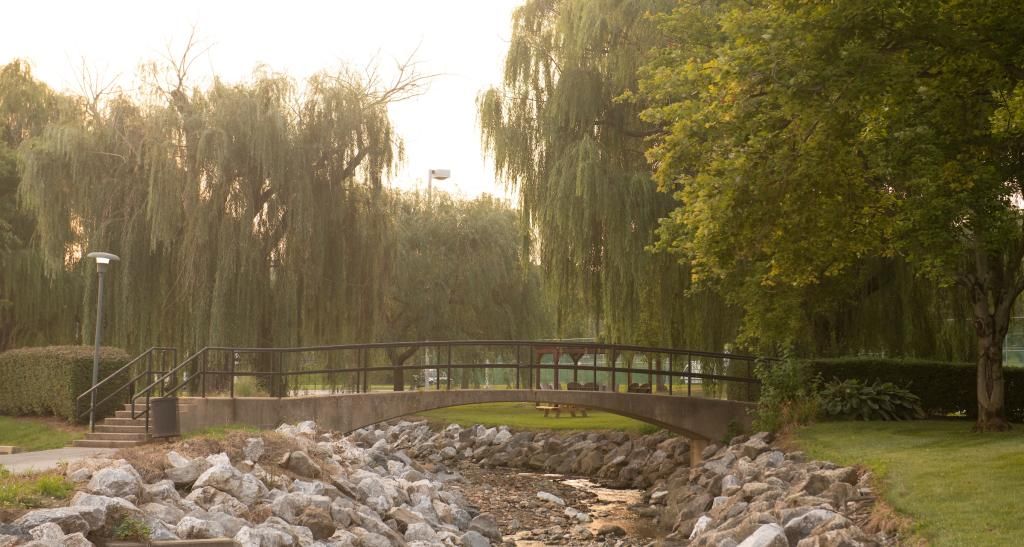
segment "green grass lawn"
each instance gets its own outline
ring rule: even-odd
[[[517,430],[616,430],[640,433],[651,433],[659,430],[657,426],[602,411],[590,410],[587,417],[572,417],[565,411],[560,418],[555,418],[553,413],[547,418],[530,403],[485,403],[452,407],[425,412],[418,415],[435,422],[457,423],[463,426],[478,424],[489,426],[506,425]]]
[[[73,440],[83,437],[85,433],[85,427],[72,426],[55,418],[17,418],[5,416],[0,416],[0,445],[11,445],[20,447],[27,451],[43,450],[64,447]]]
[[[934,546],[997,546],[1020,545],[1024,535],[1024,427],[1018,426],[1012,432],[1001,434],[975,434],[970,432],[971,423],[963,421],[916,421],[912,422],[827,422],[814,425],[798,431],[795,442],[814,458],[828,460],[844,465],[864,464],[880,477],[884,496],[891,506],[914,521],[914,531]]]

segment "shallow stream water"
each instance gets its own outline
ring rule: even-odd
[[[650,518],[640,516],[629,507],[640,504],[644,491],[635,489],[618,489],[608,488],[586,478],[568,477],[557,474],[518,473],[522,478],[539,477],[553,481],[577,491],[581,492],[577,508],[589,513],[592,520],[586,525],[595,536],[601,527],[608,524],[620,526],[626,533],[625,539],[632,543],[644,544],[663,537],[665,533],[658,528]],[[519,547],[540,547],[548,544],[541,541],[516,539],[515,544]]]

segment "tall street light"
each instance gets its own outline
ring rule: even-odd
[[[428,207],[432,207],[432,180],[447,180],[450,176],[450,169],[429,169],[428,175],[427,198],[427,203]],[[430,360],[428,347],[424,347],[424,367],[429,366]],[[440,376],[436,374],[435,382],[439,388]],[[428,312],[428,316],[432,322],[433,311],[431,308]],[[426,383],[426,369],[424,369],[424,380]]]
[[[432,203],[432,180],[436,179],[439,180],[444,180],[450,177],[450,169],[430,169],[428,175],[427,197],[428,205]]]
[[[96,392],[95,387],[98,382],[101,340],[102,336],[102,325],[104,282],[104,275],[109,264],[113,261],[120,261],[119,257],[111,253],[103,252],[91,252],[86,257],[96,259],[98,278],[97,307],[97,312],[94,347],[94,357],[92,375],[92,380],[91,405],[89,417],[89,423],[90,431],[94,431],[95,420],[94,419],[96,399]]]

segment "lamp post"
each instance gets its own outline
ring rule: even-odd
[[[450,169],[429,169],[428,174],[427,201],[428,207],[432,207],[432,180],[447,180],[450,176]],[[424,367],[429,367],[430,362],[429,353],[429,347],[424,347]],[[440,384],[440,377],[436,374],[435,380],[435,384],[438,388]],[[432,323],[433,310],[429,309],[428,315]],[[426,368],[424,368],[424,377],[426,380]]]
[[[100,353],[102,330],[103,297],[104,291],[104,275],[108,266],[111,262],[120,260],[119,256],[105,252],[91,252],[86,257],[96,259],[98,279],[97,312],[94,346],[94,355],[92,375],[92,387],[89,418],[89,425],[90,431],[94,431],[95,422],[94,418],[96,399],[95,387],[98,382]]]
[[[432,180],[436,179],[439,180],[447,180],[450,176],[450,169],[430,169],[428,175],[428,180],[427,195],[428,205],[432,203]]]

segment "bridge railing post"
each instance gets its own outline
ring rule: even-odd
[[[447,370],[447,390],[451,392],[452,374],[452,348],[450,343],[447,346],[446,358]]]
[[[617,392],[617,356],[616,351],[613,347],[609,352],[610,358],[610,370],[609,391],[613,393]]]
[[[692,358],[691,354],[687,353],[687,396],[692,396]]]
[[[667,361],[668,361],[668,393],[671,397],[673,391],[672,387],[674,382],[673,357],[673,354],[669,353]]]

